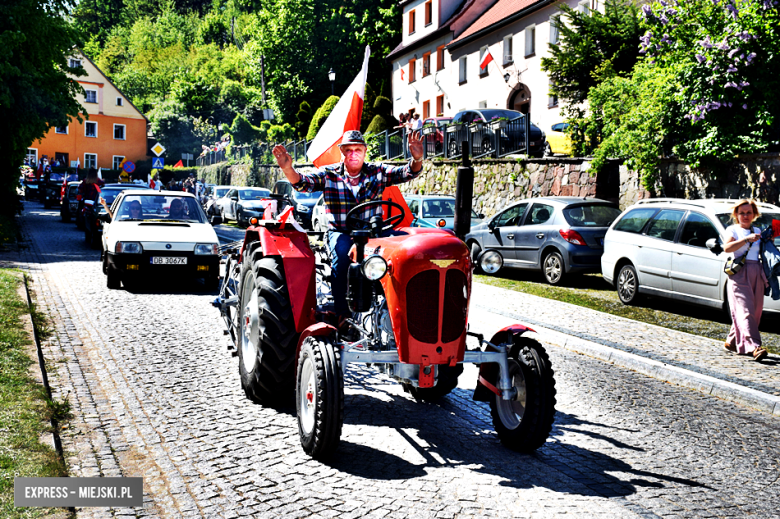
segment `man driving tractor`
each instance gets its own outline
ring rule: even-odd
[[[422,170],[423,146],[419,135],[413,131],[409,134],[408,147],[413,160],[403,166],[389,166],[385,164],[365,162],[367,145],[360,131],[352,130],[344,133],[342,141],[339,147],[343,158],[342,162],[322,167],[311,173],[299,173],[292,165],[292,159],[284,146],[278,145],[272,150],[278,164],[295,190],[304,192],[323,191],[328,223],[327,245],[333,274],[332,291],[336,314],[341,318],[350,316],[346,300],[347,282],[347,272],[350,262],[348,255],[353,242],[347,231],[346,222],[349,211],[359,204],[373,200],[381,200],[385,187],[406,182],[417,177]],[[361,218],[366,221],[372,216],[381,213],[381,207],[372,207],[365,210]]]

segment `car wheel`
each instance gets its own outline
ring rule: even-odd
[[[546,281],[551,285],[560,285],[564,277],[565,266],[561,255],[556,251],[548,254],[545,258],[543,264],[543,271]]]
[[[448,144],[448,158],[458,155],[458,144],[455,140],[451,140]]]
[[[121,280],[119,272],[112,266],[108,265],[106,269],[106,280],[108,289],[119,289],[121,284]]]
[[[236,214],[236,220],[237,224],[239,227],[243,227],[244,223],[242,217],[242,213],[239,211],[237,211]]]
[[[545,142],[544,150],[543,154],[545,157],[549,157],[553,156],[553,154],[550,143],[549,142]]]
[[[479,262],[478,264],[479,257],[482,251],[480,245],[475,241],[470,243],[470,254],[472,263],[476,265],[477,269],[480,269]]]
[[[619,298],[623,304],[630,305],[635,304],[639,297],[639,290],[638,277],[634,266],[630,264],[625,264],[620,270],[616,282],[616,288]]]
[[[481,254],[479,261],[479,267],[484,273],[492,275],[497,273],[503,266],[503,257],[498,251],[492,250],[488,250]]]
[[[337,448],[342,430],[344,410],[344,395],[343,372],[341,364],[341,353],[339,347],[333,343],[333,339],[326,336],[319,337],[311,336],[304,341],[301,348],[296,380],[296,407],[301,445],[306,453],[316,459],[329,458]]]

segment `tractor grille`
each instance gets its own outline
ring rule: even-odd
[[[438,331],[439,285],[440,276],[438,270],[427,270],[416,275],[410,280],[406,288],[407,316],[407,326],[412,337],[420,342],[433,344],[437,343]]]
[[[466,324],[467,304],[467,282],[465,274],[459,270],[452,269],[447,271],[445,291],[443,306],[442,342],[447,343],[451,342],[459,338],[463,332]]]

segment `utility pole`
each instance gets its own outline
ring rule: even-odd
[[[260,57],[261,74],[261,78],[262,98],[262,103],[264,107],[266,103],[266,101],[265,80],[264,79],[264,56]]]

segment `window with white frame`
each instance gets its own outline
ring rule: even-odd
[[[510,35],[503,38],[503,64],[507,64],[512,63],[513,59],[512,54],[513,37]]]
[[[77,68],[81,66],[82,64],[81,60],[79,59],[75,59],[71,58],[69,61],[69,67],[72,68]]]
[[[121,97],[116,97],[116,106],[123,106],[123,98]]]
[[[592,11],[598,11],[599,7],[599,0],[592,0],[591,7]]]
[[[92,137],[96,138],[98,135],[98,127],[97,122],[87,121],[84,126],[85,128],[85,137]]]
[[[85,89],[85,102],[90,103],[97,103],[97,90]]]
[[[550,29],[549,44],[559,44],[559,32],[558,25],[560,17],[558,16],[554,16],[550,18]]]
[[[479,60],[480,65],[481,65],[486,55],[488,54],[489,50],[488,46],[484,46],[480,48],[479,56]],[[488,68],[489,64],[484,67],[480,67],[479,72],[480,76],[484,76],[488,74]]]
[[[548,108],[558,107],[558,96],[553,93],[552,90],[554,86],[554,82],[551,80],[549,81],[548,100]]]
[[[125,129],[126,129],[124,124],[114,124],[113,128],[114,132],[114,139],[117,140],[124,140],[126,139],[125,134]]]
[[[84,153],[84,168],[97,168],[97,154],[88,153]]]
[[[113,158],[112,165],[112,169],[117,170],[121,169],[121,164],[124,159],[124,156],[118,156],[114,155]]]
[[[68,126],[62,126],[58,127],[55,127],[55,133],[58,134],[63,134],[67,135],[68,133]]]
[[[535,25],[531,25],[525,29],[525,57],[532,57],[535,53]]]
[[[583,0],[578,3],[577,11],[578,10],[585,15],[589,14],[589,4],[590,4],[589,0]]]
[[[38,151],[37,149],[32,148],[28,148],[27,150],[26,157],[28,161],[37,163]]]
[[[465,83],[467,80],[467,58],[468,57],[464,56],[459,59],[459,83]]]

